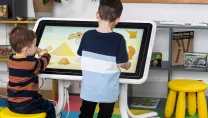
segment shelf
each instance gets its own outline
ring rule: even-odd
[[[36,21],[17,21],[13,20],[15,21],[9,20],[0,20],[0,23],[15,24],[35,24]]]
[[[169,24],[171,25],[167,24],[160,24],[160,22],[159,21],[155,21],[156,25],[157,23],[157,28],[174,28],[187,29],[203,29],[208,30],[208,26],[198,26],[184,25],[173,25]]]
[[[162,61],[162,66],[160,67],[156,67],[150,66],[150,69],[159,70],[168,70],[168,67],[169,61]]]
[[[0,62],[7,62],[8,60],[8,58],[0,58]]]
[[[190,71],[203,72],[207,72],[208,70],[207,68],[196,68],[192,67],[192,68],[185,67],[182,65],[180,66],[173,66],[172,65],[171,70],[180,71]]]

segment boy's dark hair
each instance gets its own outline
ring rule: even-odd
[[[98,12],[100,16],[100,17],[102,20],[106,20],[112,22],[114,21],[121,16],[123,10],[123,6],[120,0],[100,0],[99,9],[98,7]]]
[[[12,48],[16,53],[21,53],[22,49],[25,47],[29,47],[31,46],[33,42],[36,37],[36,34],[31,30],[25,29],[27,28],[16,26],[18,27],[16,27],[13,29],[12,30],[9,37],[9,41]]]

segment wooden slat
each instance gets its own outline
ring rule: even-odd
[[[8,20],[9,21],[5,20],[0,20],[0,23],[4,24],[2,23],[7,24],[35,24],[36,21],[14,21],[10,20],[12,21]]]
[[[124,3],[163,3],[178,4],[208,4],[208,0],[120,0]]]
[[[0,58],[0,62],[7,62],[8,60],[8,58]]]

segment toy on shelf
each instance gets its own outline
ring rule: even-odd
[[[151,62],[151,66],[156,66],[161,67],[162,63],[161,65],[162,61],[162,53],[160,52],[153,52],[152,55]]]
[[[10,45],[0,45],[0,60],[3,59],[8,59],[9,57],[13,52],[13,51]]]
[[[206,68],[207,66],[207,54],[205,53],[185,53],[184,56],[185,60],[184,61],[184,66],[187,67],[201,67]]]

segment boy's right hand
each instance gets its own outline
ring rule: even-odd
[[[37,52],[39,57],[40,57],[44,54],[48,52],[47,51],[40,48],[37,48],[36,52]]]
[[[131,66],[131,62],[129,61],[125,63],[122,63],[118,64],[118,66],[126,70],[128,70]]]
[[[40,58],[40,54],[42,50],[41,48],[37,48],[36,51],[36,52]]]

